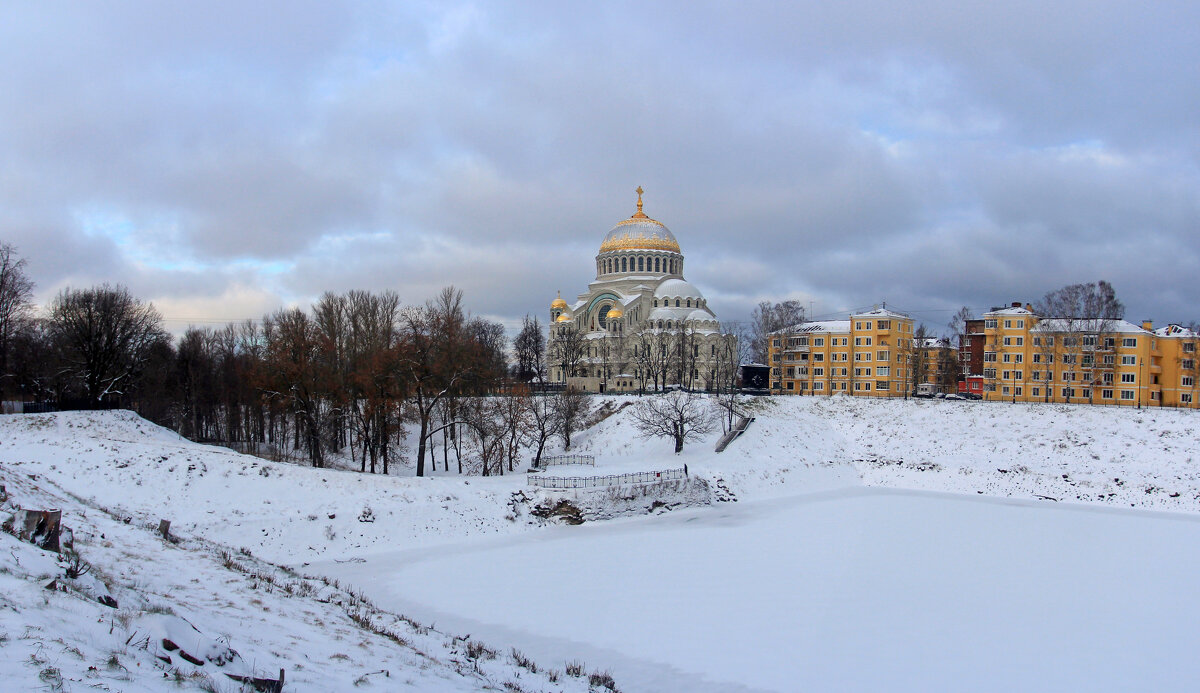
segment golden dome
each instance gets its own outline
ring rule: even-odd
[[[568,322],[572,319],[565,313],[562,313],[555,321],[560,323],[564,322]]]
[[[560,292],[558,296],[551,304],[551,309],[563,309],[565,310],[568,306],[567,302],[561,298]]]
[[[619,250],[641,249],[650,250],[662,250],[674,252],[681,252],[677,241],[671,232],[664,224],[645,215],[642,210],[643,204],[641,197],[643,192],[640,186],[636,192],[638,193],[637,212],[629,218],[620,222],[605,236],[600,249],[601,253]]]
[[[607,319],[612,320],[619,319],[623,317],[623,311],[620,307],[616,306],[612,306],[608,311],[606,315]]]

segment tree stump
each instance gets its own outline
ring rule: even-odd
[[[169,532],[171,523],[169,520],[161,519],[158,528],[158,532],[164,540],[170,541],[170,536]]]
[[[46,510],[22,510],[16,514],[14,525],[20,539],[33,543],[44,549],[60,553],[61,509],[48,509]]]

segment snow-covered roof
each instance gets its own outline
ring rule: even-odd
[[[1017,306],[990,311],[984,314],[986,316],[995,316],[1018,315],[1024,316],[1029,315],[1034,315],[1033,312],[1021,306]]]
[[[1061,318],[1048,318],[1040,320],[1031,331],[1038,332],[1062,333],[1067,332],[1102,332],[1108,334],[1153,334],[1139,326],[1124,320],[1106,321],[1097,319],[1085,320],[1076,320]]]
[[[851,321],[847,320],[833,320],[831,321],[809,321],[797,324],[790,327],[775,331],[771,334],[818,333],[849,333],[851,330]]]
[[[951,348],[951,345],[949,341],[943,338],[928,338],[921,341],[918,346],[925,349],[946,348]]]
[[[655,297],[688,298],[694,298],[699,299],[703,298],[702,294],[691,284],[685,280],[672,278],[664,281],[655,289]]]
[[[881,318],[904,319],[909,319],[910,316],[892,311],[885,308],[877,308],[870,311],[852,314],[851,319],[866,318]]]
[[[1165,327],[1157,329],[1154,333],[1161,337],[1186,338],[1195,338],[1199,336],[1195,331],[1186,327],[1176,324],[1170,324]]]

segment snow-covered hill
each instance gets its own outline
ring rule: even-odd
[[[61,507],[82,555],[121,604],[117,611],[96,602],[84,583],[59,580],[66,592],[43,589],[64,569],[32,546],[1,534],[0,648],[6,652],[3,675],[23,688],[102,685],[114,690],[160,690],[162,676],[199,687],[229,685],[203,668],[163,664],[150,644],[196,630],[194,649],[208,653],[237,650],[226,671],[275,676],[285,668],[290,690],[341,690],[387,678],[413,682],[417,690],[474,689],[511,683],[525,690],[586,689],[586,681],[565,675],[562,661],[540,662],[540,674],[519,666],[501,641],[494,659],[448,634],[418,628],[317,579],[302,578],[313,564],[369,566],[377,554],[545,532],[546,522],[530,514],[536,504],[561,498],[593,511],[592,518],[737,500],[746,502],[876,486],[1195,513],[1200,510],[1199,425],[1195,412],[965,402],[872,400],[841,398],[762,398],[745,404],[757,420],[723,454],[712,452],[716,433],[674,455],[669,441],[638,439],[626,408],[577,435],[573,451],[596,455],[596,474],[689,467],[690,481],[644,494],[621,491],[544,492],[527,487],[523,473],[487,478],[442,475],[418,480],[401,464],[389,477],[276,463],[186,441],[127,412],[0,416],[0,477],[11,497],[7,507]],[[151,531],[161,519],[170,519],[178,543],[165,542]],[[354,618],[402,638],[407,648],[354,622]],[[631,398],[607,398],[612,410]],[[544,668],[558,669],[554,682]]]

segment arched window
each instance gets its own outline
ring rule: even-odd
[[[621,271],[624,272],[628,271],[627,260],[627,258],[623,257],[621,259]]]
[[[689,297],[686,301],[686,307],[691,307],[691,300]]]
[[[644,271],[644,260],[642,256],[639,256],[637,259],[638,271]]]
[[[675,307],[680,307],[680,300],[681,299],[677,298],[675,300]]]
[[[654,257],[653,267],[653,271],[655,272],[659,272],[660,270],[660,261],[658,257]]]
[[[654,299],[653,302],[653,307],[658,307],[658,303],[657,299]]]

